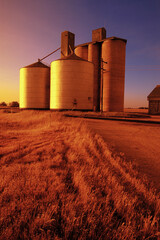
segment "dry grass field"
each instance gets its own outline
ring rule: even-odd
[[[56,113],[44,111],[23,111],[15,113],[7,111],[1,110],[0,115],[0,225],[0,239],[88,239],[158,239],[160,235],[160,198],[146,180],[142,179],[132,164],[125,161],[122,156],[114,157],[101,137],[89,131],[82,120],[66,118],[60,113]]]
[[[148,114],[148,109],[144,109],[132,108],[126,108],[125,107],[124,112],[129,113],[137,113]]]

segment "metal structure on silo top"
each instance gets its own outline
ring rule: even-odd
[[[74,54],[69,56],[62,59],[57,60],[51,63],[51,75],[50,98],[50,108],[56,110],[93,110],[93,81],[94,67],[93,63],[84,60],[80,58]]]
[[[100,41],[106,39],[106,30],[103,26],[103,28],[99,28],[99,29],[92,30],[92,42],[95,42]]]
[[[61,58],[65,57],[73,53],[74,51],[74,47],[75,35],[72,33],[68,31],[65,31],[61,33]]]
[[[102,75],[101,88],[101,110],[103,111],[120,112],[124,110],[124,93],[125,71],[125,54],[126,44],[127,40],[114,37],[112,37],[105,40],[102,45],[102,61],[107,62],[104,67],[104,71]]]
[[[27,66],[20,69],[20,108],[23,109],[49,109],[50,105],[50,68],[44,64],[40,62],[35,63]]]

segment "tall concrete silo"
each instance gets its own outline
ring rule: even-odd
[[[106,29],[104,28],[100,28],[92,31],[92,42],[85,43],[80,45],[76,46],[75,50],[75,54],[81,58],[90,61],[94,64],[94,75],[93,94],[93,108],[95,111],[99,111],[100,109],[100,87],[101,73],[100,69],[101,65],[101,48],[103,40],[106,38]]]
[[[75,54],[79,57],[85,60],[88,60],[88,45],[80,45],[76,47],[75,50]]]
[[[102,60],[108,63],[104,65],[104,69],[105,69],[102,75],[101,94],[101,100],[102,98],[101,106],[103,111],[121,112],[124,108],[124,92],[125,70],[125,54],[126,44],[127,40],[114,37],[110,37],[112,38],[108,38],[103,42],[102,47]]]
[[[27,66],[20,69],[20,108],[23,109],[49,109],[50,103],[50,68],[44,64],[40,62],[35,63]]]
[[[99,43],[90,43],[88,47],[88,61],[91,61],[94,65],[94,76],[93,93],[93,107],[94,111],[99,111],[100,109],[100,75],[101,71],[100,68],[101,50],[101,44]]]
[[[74,109],[81,110],[93,110],[93,81],[94,67],[93,63],[84,60],[80,58],[74,54],[67,57],[57,60],[51,63],[51,75],[50,98],[50,109],[61,110],[70,110]]]

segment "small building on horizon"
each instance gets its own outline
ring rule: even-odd
[[[149,114],[160,114],[160,85],[157,85],[148,96],[147,98],[149,102]]]

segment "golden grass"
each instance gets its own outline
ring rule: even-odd
[[[109,150],[106,144],[101,137],[88,131],[83,121],[68,119],[63,117],[61,113],[56,113],[44,111],[24,111],[17,113],[5,113],[1,111],[0,116],[0,204],[1,211],[0,214],[0,239],[158,239],[160,214],[160,199],[153,188],[148,184],[147,180],[139,176],[136,170],[128,160],[124,160],[122,156],[114,156]]]

